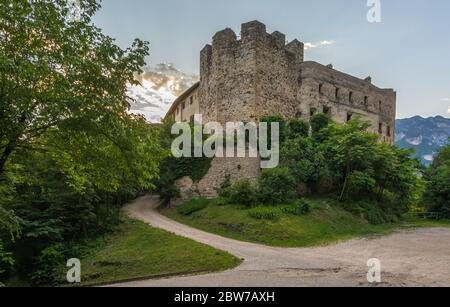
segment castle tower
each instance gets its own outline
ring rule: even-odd
[[[267,34],[265,25],[257,21],[253,21],[242,25],[241,30],[241,37],[238,41],[236,34],[229,28],[214,34],[212,45],[208,45],[201,51],[201,79],[199,91],[199,96],[202,114],[206,120],[213,120],[221,122],[234,121],[256,121],[267,115],[280,114],[289,117],[296,112],[296,107],[299,103],[298,93],[299,66],[303,61],[304,45],[296,39],[287,45],[285,35],[277,31],[271,34]]]

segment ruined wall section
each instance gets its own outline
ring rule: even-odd
[[[329,66],[328,67],[315,62],[304,62],[300,65],[301,75],[300,97],[302,114],[303,119],[308,120],[313,114],[320,113],[329,113],[336,122],[340,123],[344,123],[348,121],[349,117],[359,116],[366,120],[370,121],[372,125],[370,131],[374,133],[379,133],[384,141],[390,143],[394,143],[394,137],[396,105],[396,93],[391,89],[381,89],[373,85],[370,78],[363,80],[357,78],[335,70]]]

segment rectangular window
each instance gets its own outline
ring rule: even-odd
[[[186,107],[186,103],[184,101],[182,104],[182,109],[183,111]]]
[[[391,135],[391,128],[389,125],[387,128],[387,135],[390,139]]]
[[[379,133],[379,134],[383,134],[383,124],[381,123],[379,123],[379,131],[378,129]]]
[[[323,88],[323,84],[319,84],[319,94],[322,94]]]
[[[353,92],[350,92],[349,95],[349,102],[352,103],[353,103]]]
[[[368,106],[368,96],[365,96],[364,99],[364,105],[367,106]]]
[[[326,106],[324,106],[323,109],[323,113],[329,115],[331,115],[331,108]]]
[[[338,88],[336,88],[335,93],[335,97],[337,101],[339,99],[340,89]]]
[[[192,95],[190,98],[190,103],[192,106],[194,99],[194,98]]]

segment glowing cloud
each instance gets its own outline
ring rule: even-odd
[[[306,50],[315,48],[323,46],[328,46],[336,44],[336,41],[334,40],[322,40],[324,41],[314,42],[315,43],[310,42],[306,42],[305,44],[305,48]]]
[[[197,82],[199,77],[195,75],[190,75],[182,72],[170,64],[159,64],[154,67],[146,68],[142,74],[134,76],[141,85],[128,87],[128,94],[131,99],[131,113],[140,114],[144,115],[148,121],[155,122],[160,122],[168,110],[175,99],[187,89]]]

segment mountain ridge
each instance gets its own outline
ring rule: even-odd
[[[414,156],[420,160],[423,164],[427,165],[431,164],[435,156],[442,147],[449,144],[450,132],[450,119],[442,116],[428,117],[426,118],[418,115],[410,118],[398,119],[396,122],[396,145],[401,148],[417,150]]]

